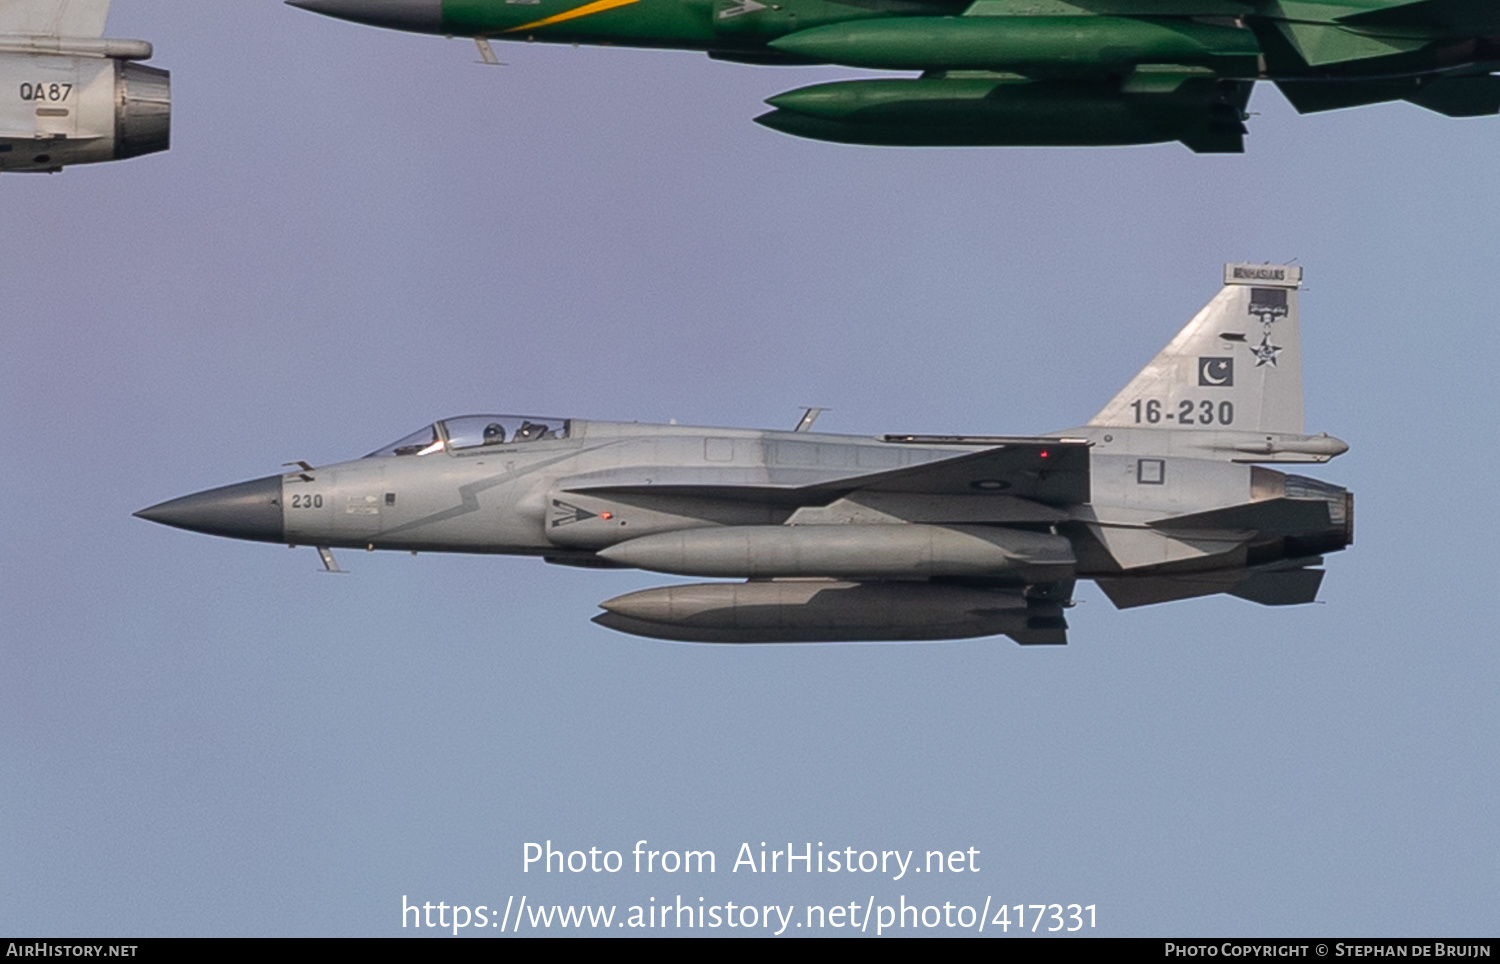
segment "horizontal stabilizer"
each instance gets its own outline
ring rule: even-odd
[[[1377,9],[1349,14],[1338,18],[1340,22],[1364,28],[1389,27],[1408,30],[1413,28],[1471,33],[1477,33],[1500,28],[1500,8],[1490,0],[1413,0],[1413,2],[1393,4]]]
[[[1237,572],[1228,574],[1218,573],[1196,574],[1190,577],[1159,576],[1155,577],[1116,578],[1112,577],[1096,578],[1096,582],[1117,609],[1127,609],[1173,601],[1225,593],[1237,582],[1242,574]]]
[[[1477,76],[1420,77],[1354,82],[1277,80],[1278,88],[1301,114],[1403,100],[1450,117],[1488,116],[1500,113],[1500,77],[1486,74]]]
[[[1262,605],[1273,606],[1302,604],[1315,602],[1325,571],[1320,569],[1295,569],[1297,570],[1255,573],[1229,590],[1230,594]]]
[[[1406,100],[1417,105],[1450,117],[1488,116],[1500,113],[1500,78],[1492,75],[1466,77],[1445,77],[1421,85],[1417,93],[1407,96]]]
[[[1225,593],[1263,605],[1274,606],[1303,604],[1315,601],[1325,572],[1321,569],[1298,568],[1272,571],[1255,571],[1237,570],[1135,578],[1120,577],[1100,578],[1095,581],[1117,608],[1124,609]]]
[[[1171,517],[1149,523],[1155,529],[1174,529],[1253,530],[1264,536],[1276,536],[1323,531],[1331,526],[1328,502],[1321,500],[1311,500],[1280,497],[1242,505]]]
[[[1275,85],[1299,113],[1307,114],[1402,100],[1416,93],[1417,87],[1412,79],[1399,80],[1353,82],[1277,80]]]

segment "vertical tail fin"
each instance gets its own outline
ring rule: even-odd
[[[111,0],[0,0],[0,35],[47,36],[74,38],[102,38]]]
[[[1297,266],[1226,264],[1223,288],[1132,381],[1091,420],[1090,426],[1190,428],[1302,436],[1304,432],[1303,395],[1297,298],[1303,270]]]

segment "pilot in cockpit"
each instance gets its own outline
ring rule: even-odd
[[[483,431],[483,444],[487,446],[503,444],[506,438],[505,430],[502,424],[496,422],[492,422],[485,427]],[[519,432],[517,437],[519,441]]]
[[[528,420],[523,420],[522,425],[516,430],[513,441],[518,442],[537,440],[547,437],[550,428],[545,423],[535,423]]]

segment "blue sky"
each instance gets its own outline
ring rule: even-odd
[[[1246,156],[1197,157],[1178,145],[1110,150],[880,150],[800,142],[750,123],[768,95],[852,72],[736,66],[685,53],[498,45],[506,69],[476,67],[472,45],[341,24],[266,0],[228,5],[118,0],[109,34],[150,39],[174,80],[173,150],[128,162],[0,179],[0,272],[9,306],[0,318],[0,628],[0,927],[50,935],[398,935],[403,897],[450,904],[695,902],[1096,904],[1099,935],[1450,935],[1492,932],[1497,884],[1495,447],[1497,119],[1453,121],[1405,104],[1299,118],[1272,88],[1257,91]],[[831,407],[818,427],[835,432],[1045,432],[1085,422],[1217,290],[1223,261],[1295,259],[1307,268],[1302,308],[1308,427],[1348,439],[1353,450],[1313,474],[1356,492],[1356,545],[1330,560],[1320,604],[1272,611],[1227,596],[1118,613],[1092,585],[1081,589],[1068,648],[1023,649],[1002,638],[937,644],[704,648],[624,637],[589,624],[598,601],[663,581],[656,575],[559,569],[528,559],[343,553],[347,577],[320,576],[315,553],[186,534],[131,518],[133,510],[199,489],[362,454],[448,414],[536,411],[591,418],[790,428],[806,404]],[[936,878],[729,873],[740,843],[979,852],[980,872]],[[642,838],[658,849],[716,851],[714,876],[523,873],[524,842],[628,852]]]

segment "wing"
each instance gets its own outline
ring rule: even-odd
[[[842,480],[819,487],[837,496],[863,491],[950,495],[981,493],[1002,493],[1047,504],[1064,505],[1083,503],[1090,501],[1089,441],[1057,439],[1010,439],[990,449],[942,461]],[[902,439],[921,442],[940,440],[934,437],[907,436]]]
[[[564,480],[559,487],[567,491],[622,495],[663,494],[756,501],[792,506],[822,505],[857,492],[901,493],[931,495],[1003,494],[1046,504],[1067,505],[1090,501],[1089,442],[1050,438],[1008,439],[990,448],[918,465],[880,472],[812,480],[803,472],[767,476],[764,472],[743,472],[744,483],[723,481],[724,473],[706,474],[700,469],[651,471],[652,481],[647,483],[615,477]],[[900,440],[919,443],[957,439],[901,435]]]

